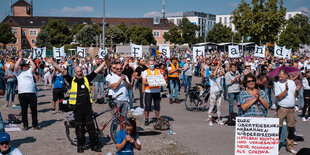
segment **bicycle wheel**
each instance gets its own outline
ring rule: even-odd
[[[190,99],[190,97],[189,93],[187,93],[185,99],[185,104],[186,110],[191,111],[195,110],[196,108],[197,103],[194,102],[198,102],[198,100],[194,99]]]
[[[112,122],[111,123],[110,133],[111,137],[115,144],[116,142],[116,136],[117,132],[121,130],[121,126],[123,126],[123,122],[120,122],[122,121],[118,118],[114,118]]]
[[[70,143],[75,146],[77,145],[77,139],[75,131],[75,127],[69,122],[65,121],[64,123],[66,136]]]

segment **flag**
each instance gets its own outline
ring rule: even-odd
[[[158,50],[154,51],[156,52],[156,56],[162,55],[162,53]]]
[[[157,55],[156,50],[155,48],[151,48],[151,50],[152,56],[156,56]]]
[[[186,53],[187,58],[191,58],[191,55],[188,49]]]

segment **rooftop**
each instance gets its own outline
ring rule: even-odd
[[[17,6],[31,6],[29,3],[23,0],[20,0],[18,1],[12,5],[12,7]]]

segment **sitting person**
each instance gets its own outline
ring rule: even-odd
[[[18,149],[10,146],[11,143],[9,134],[4,132],[0,133],[0,155],[22,155],[22,152]]]
[[[260,88],[256,88],[256,77],[252,74],[248,74],[244,77],[243,82],[243,84],[245,88],[245,90],[240,93],[240,102],[242,111],[241,112],[241,117],[266,117],[267,115],[267,110],[269,107],[269,105],[267,97],[264,91],[259,89]]]
[[[116,136],[116,147],[117,151],[116,154],[119,155],[133,155],[134,153],[133,149],[134,147],[138,150],[141,150],[141,144],[137,130],[136,122],[134,118],[128,118],[125,122],[125,129],[119,131]]]

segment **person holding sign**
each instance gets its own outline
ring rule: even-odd
[[[245,89],[245,90],[240,93],[240,102],[242,111],[241,112],[241,117],[266,117],[267,115],[267,110],[269,107],[268,99],[264,91],[259,89],[260,88],[256,88],[256,77],[252,74],[250,73],[245,76],[243,80],[243,85]]]
[[[177,58],[172,58],[171,61],[172,61],[168,66],[168,79],[170,87],[170,94],[169,96],[170,100],[170,104],[173,104],[173,97],[175,97],[175,103],[180,104],[179,100],[178,99],[179,83],[180,83],[179,79],[179,75],[181,72],[181,67],[180,69],[179,65],[177,61]]]
[[[151,60],[151,61],[148,62],[149,66],[149,69],[148,69],[143,72],[142,73],[142,80],[143,84],[145,87],[145,111],[144,109],[145,117],[145,124],[146,126],[150,124],[149,121],[149,113],[151,110],[152,99],[154,101],[155,113],[156,121],[159,117],[160,105],[161,99],[160,90],[160,86],[150,87],[148,82],[147,80],[147,76],[156,75],[160,75],[161,73],[159,69],[155,69],[155,62]]]
[[[298,93],[296,90],[297,90],[295,83],[292,80],[288,79],[288,73],[283,69],[281,69],[278,74],[279,78],[279,81],[275,83],[275,95],[278,103],[277,114],[278,117],[280,121],[279,124],[280,127],[279,132],[279,138],[281,137],[281,133],[284,120],[285,119],[287,124],[288,130],[287,143],[286,148],[288,152],[294,153],[298,153],[293,149],[294,145],[294,140],[295,134],[294,136],[296,121],[294,113],[295,109],[295,98]],[[301,86],[296,86],[299,87]]]

